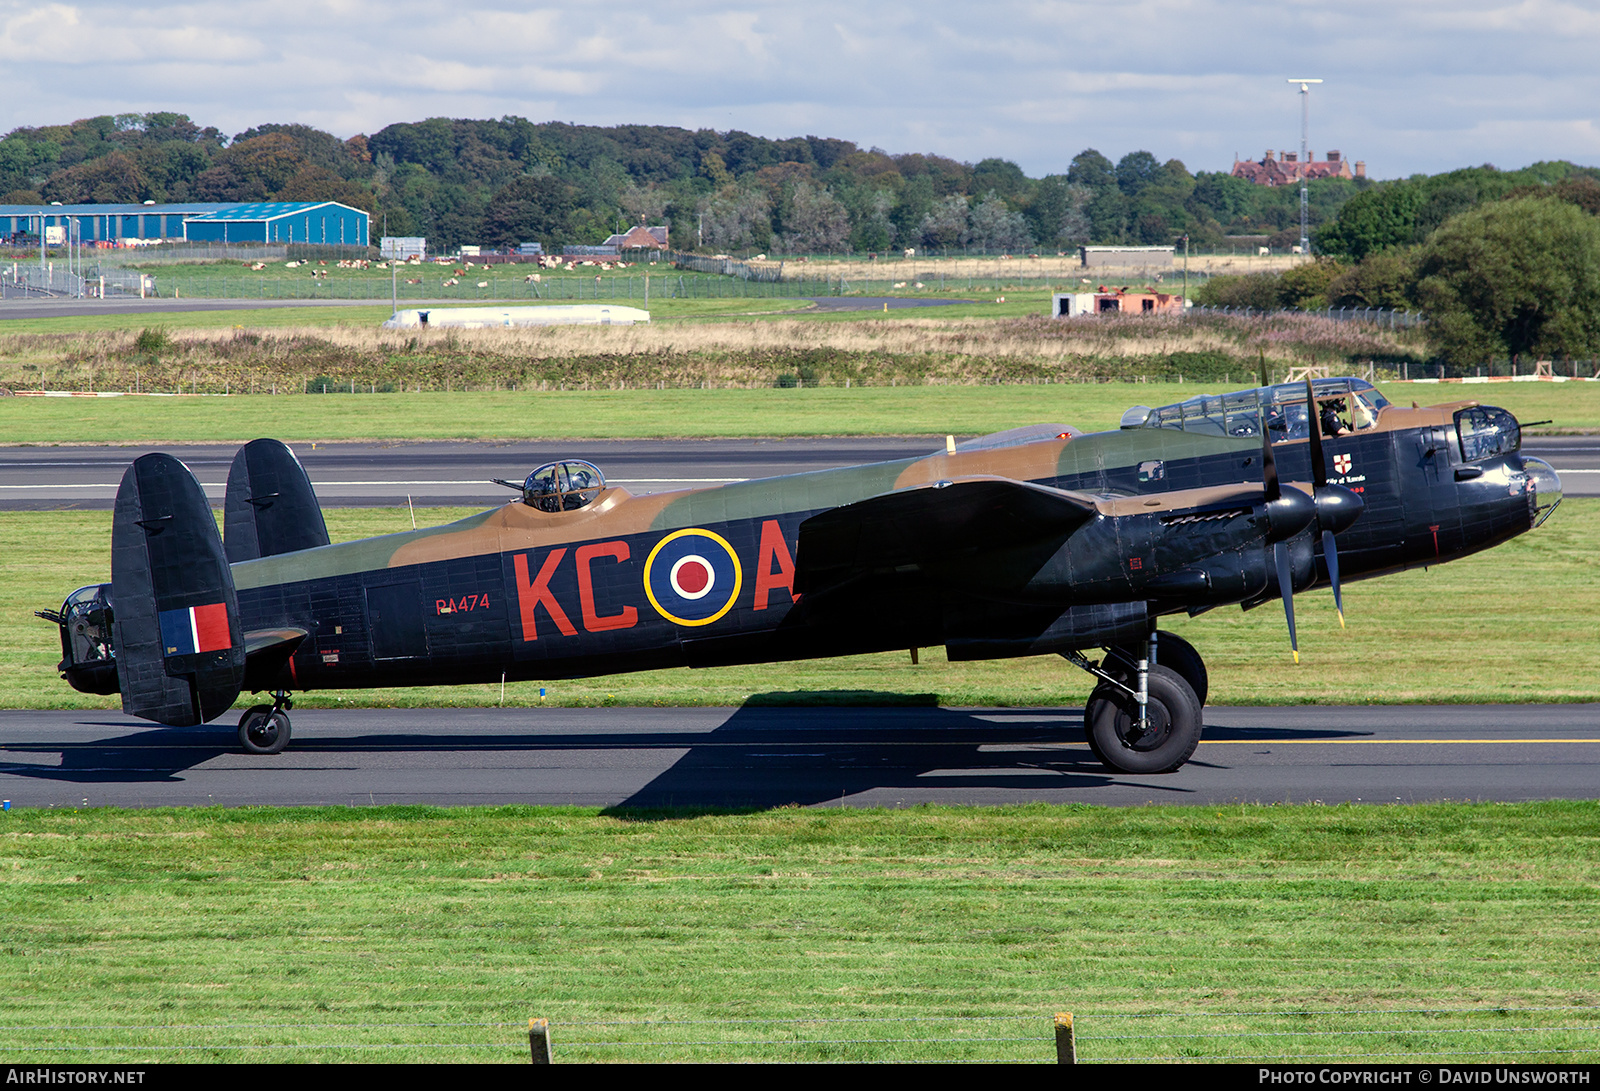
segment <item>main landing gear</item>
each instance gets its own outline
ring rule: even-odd
[[[239,721],[238,737],[244,752],[252,754],[276,754],[282,752],[290,741],[291,725],[287,711],[292,709],[293,703],[288,693],[279,691],[273,694],[274,701],[272,705],[260,704],[246,710]]]
[[[1073,664],[1101,679],[1085,704],[1084,721],[1087,742],[1097,758],[1109,768],[1123,773],[1150,774],[1173,772],[1186,763],[1199,745],[1203,724],[1201,711],[1209,683],[1203,661],[1192,645],[1171,633],[1158,632],[1152,623],[1148,639],[1139,645],[1110,648],[1100,664],[1093,664],[1077,651],[1061,653]]]

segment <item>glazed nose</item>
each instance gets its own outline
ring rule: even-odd
[[[1539,458],[1524,456],[1522,462],[1529,484],[1536,496],[1535,505],[1536,509],[1535,526],[1541,524],[1561,501],[1563,495],[1561,482],[1558,474],[1549,463]]]

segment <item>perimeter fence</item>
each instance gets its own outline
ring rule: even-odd
[[[1068,1048],[1063,1049],[1062,1016],[933,1011],[901,1016],[827,1016],[703,1019],[585,1019],[394,1022],[309,1022],[33,1025],[0,1025],[0,1048],[13,1063],[215,1060],[305,1061],[370,1060],[528,1061],[531,1047],[546,1043],[555,1062],[634,1062],[778,1061],[797,1062],[1056,1063],[1074,1052],[1076,1063],[1539,1063],[1593,1063],[1600,1054],[1600,1005],[1508,1006],[1491,1007],[1203,1012],[1079,1012],[1067,1019]]]
[[[1352,307],[1303,310],[1295,308],[1266,310],[1248,307],[1224,307],[1197,305],[1188,310],[1193,314],[1207,314],[1240,317],[1266,317],[1290,314],[1304,314],[1340,322],[1359,322],[1389,329],[1415,329],[1427,324],[1423,314],[1406,311],[1372,307],[1356,308]]]

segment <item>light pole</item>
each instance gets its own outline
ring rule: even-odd
[[[1187,296],[1188,288],[1189,254],[1190,236],[1186,233],[1183,237],[1185,247],[1183,277],[1183,295],[1182,314],[1186,314],[1188,306],[1188,300]]]
[[[1289,78],[1287,82],[1300,85],[1300,93],[1302,101],[1302,139],[1300,157],[1301,179],[1300,206],[1301,232],[1300,243],[1302,255],[1309,255],[1310,251],[1308,231],[1308,142],[1309,92],[1311,84],[1321,84],[1323,79],[1299,78]]]

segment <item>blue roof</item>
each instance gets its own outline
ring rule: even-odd
[[[223,221],[265,221],[303,213],[317,208],[331,207],[366,215],[366,213],[331,201],[314,202],[264,202],[226,205],[204,215],[193,217],[193,219],[206,222]]]
[[[204,203],[143,204],[137,203],[53,205],[48,204],[14,205],[0,205],[0,216],[15,216],[38,215],[41,211],[47,216],[74,215],[170,215],[174,214],[203,215],[235,207],[235,203],[225,202],[206,202]]]
[[[365,212],[331,201],[314,202],[206,202],[200,203],[146,204],[0,205],[0,217],[38,216],[42,211],[47,217],[66,216],[122,215],[183,215],[190,220],[221,221],[263,221],[304,213],[317,208],[332,207],[366,216]]]

